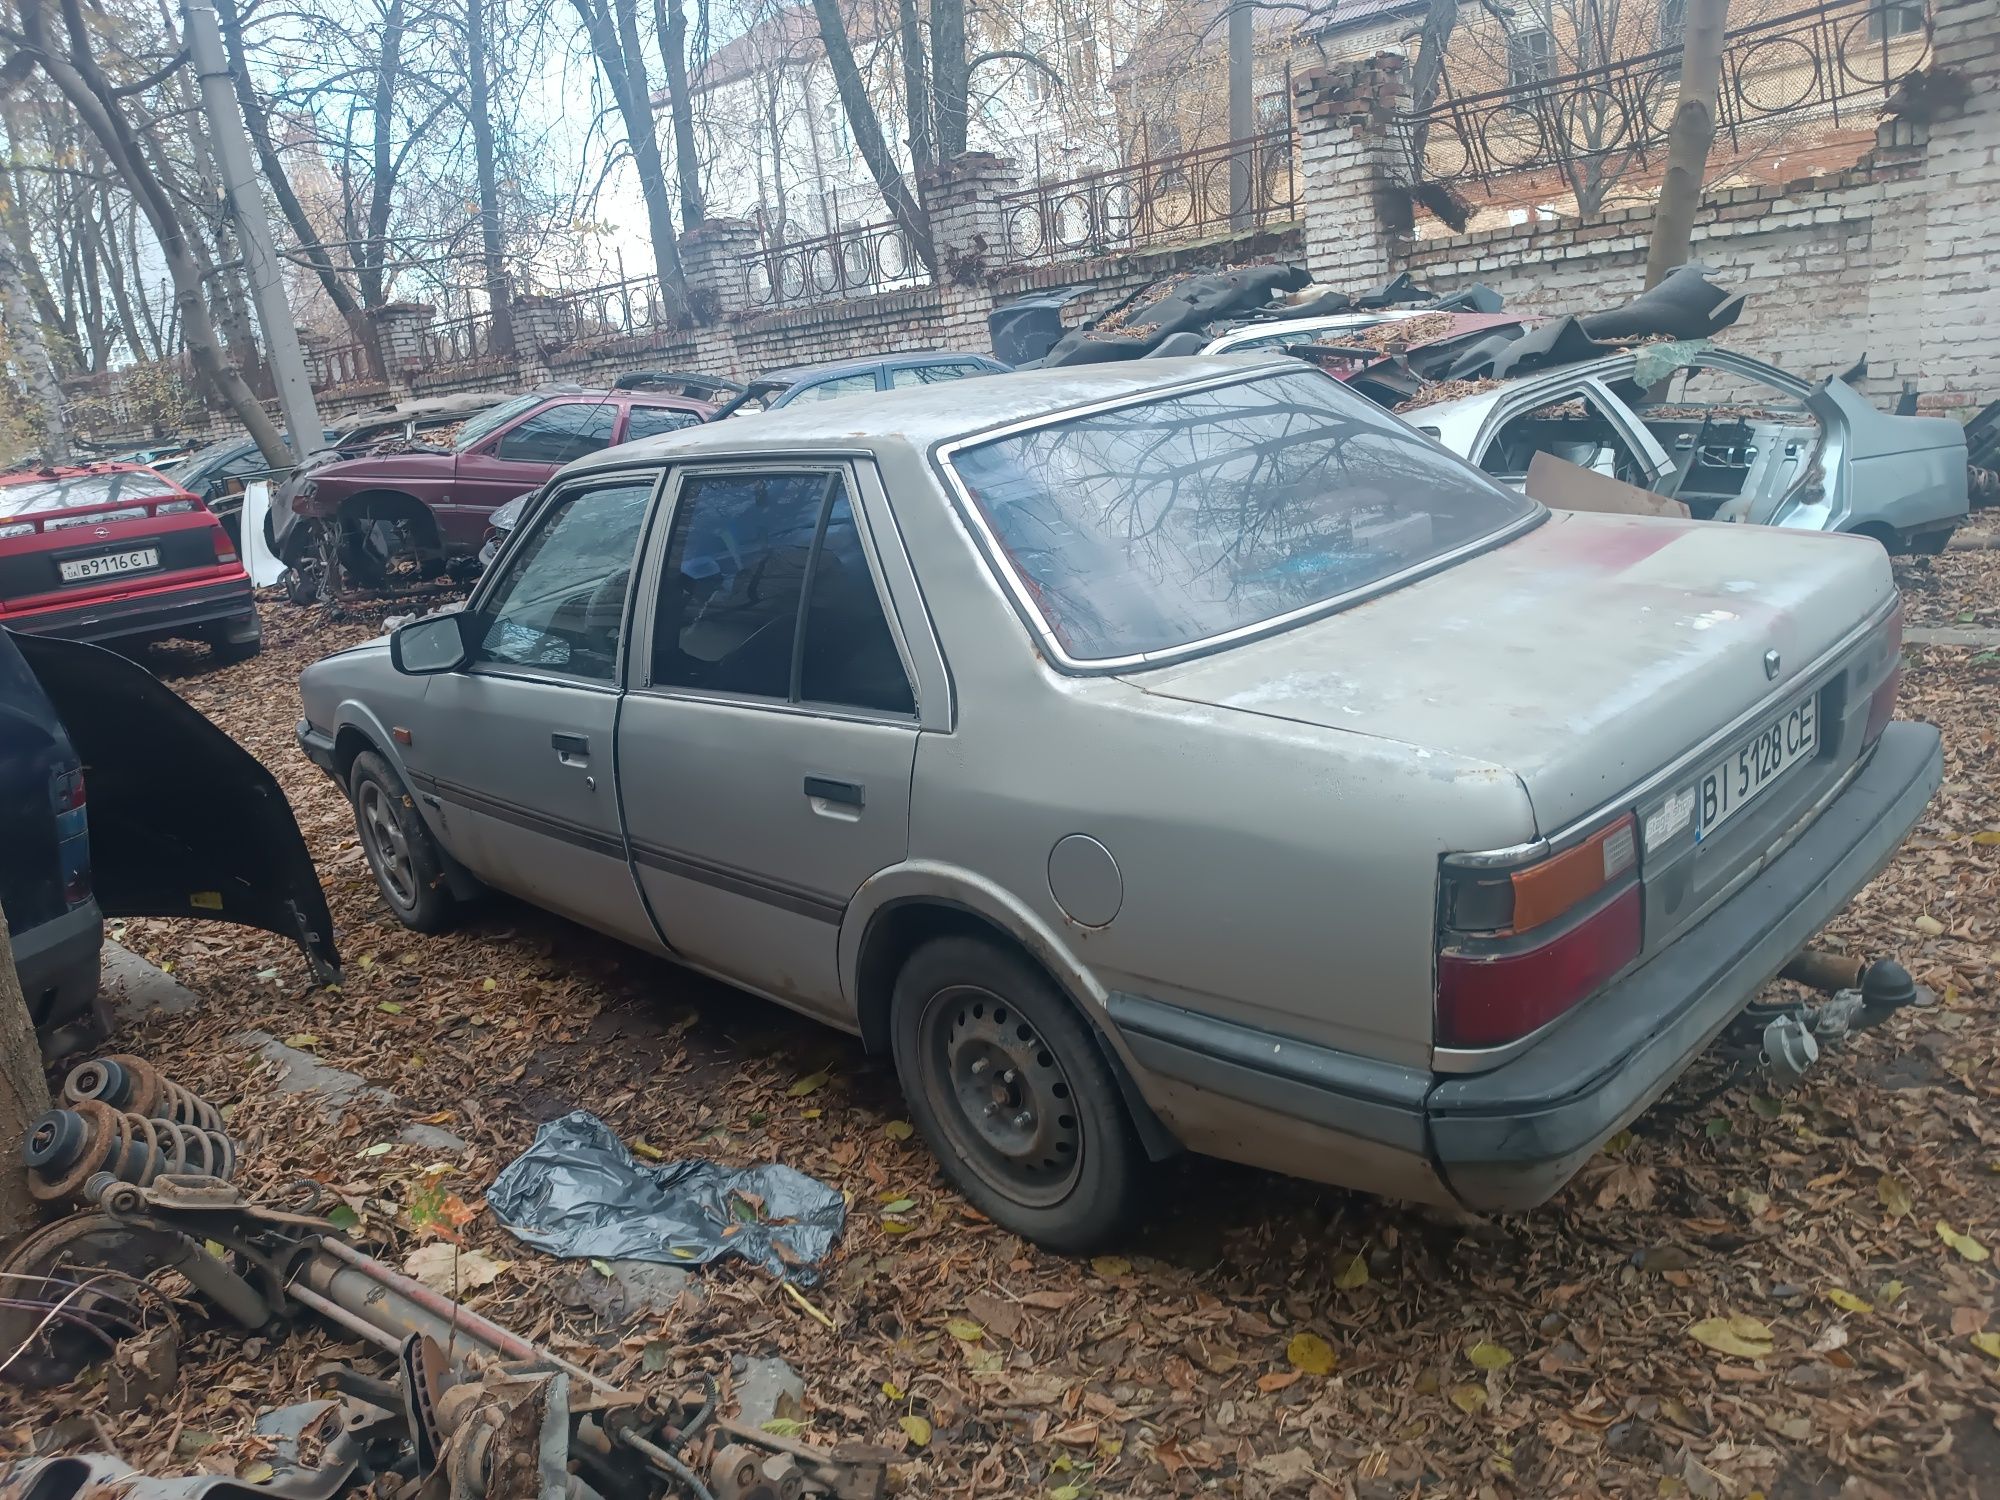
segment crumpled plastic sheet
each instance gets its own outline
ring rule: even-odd
[[[634,1259],[688,1267],[733,1255],[763,1266],[781,1278],[809,1283],[817,1279],[811,1267],[826,1256],[844,1229],[845,1205],[842,1194],[814,1178],[778,1163],[732,1170],[698,1158],[651,1166],[638,1162],[605,1122],[586,1111],[575,1111],[543,1125],[529,1149],[501,1171],[486,1195],[487,1204],[514,1235],[536,1248],[564,1258]]]

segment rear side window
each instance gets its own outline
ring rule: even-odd
[[[1536,504],[1501,487],[1397,419],[1318,371],[1302,370],[1146,399],[962,448],[949,459],[1029,604],[1071,660],[1096,661],[1167,651],[1328,603],[1533,515]]]
[[[892,368],[891,372],[891,385],[897,388],[953,381],[987,373],[984,367],[973,361],[964,361]]]
[[[625,441],[635,441],[699,424],[699,419],[695,413],[683,409],[655,406],[633,406],[628,416]]]
[[[618,410],[608,402],[568,402],[552,406],[523,421],[500,438],[495,457],[514,461],[564,464],[609,445]]]
[[[900,714],[914,713],[913,695],[866,558],[844,483],[837,472],[697,474],[685,482],[677,501],[655,618],[651,678],[653,684]]]
[[[875,391],[877,387],[875,374],[871,371],[859,374],[830,379],[802,388],[793,399],[800,400],[824,400]]]

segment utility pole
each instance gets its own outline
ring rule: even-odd
[[[295,463],[324,447],[323,430],[284,286],[282,271],[252,167],[249,144],[237,103],[215,11],[208,0],[185,0],[188,45],[201,88],[211,141],[238,244],[242,247],[256,312]]]
[[[1231,140],[1238,145],[1230,164],[1230,222],[1233,230],[1249,229],[1254,221],[1253,153],[1248,143],[1255,132],[1253,89],[1253,36],[1254,10],[1248,0],[1236,0],[1228,14],[1228,123]]]

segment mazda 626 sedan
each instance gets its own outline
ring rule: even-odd
[[[491,886],[846,1029],[893,1056],[916,1123],[965,1194],[992,1219],[1055,1248],[1102,1243],[1141,1204],[1148,1161],[1180,1147],[1385,1194],[1492,1210],[1535,1206],[1654,1098],[1892,854],[1940,780],[1937,732],[1892,719],[1901,618],[1885,552],[1868,539],[1543,509],[1295,359],[1229,356],[1007,374],[690,429],[581,459],[548,484],[462,612],[421,620],[306,671],[302,746],[347,788],[381,893],[404,923],[430,931]]]

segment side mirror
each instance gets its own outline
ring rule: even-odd
[[[456,670],[465,665],[470,655],[467,622],[472,617],[463,611],[414,621],[398,628],[389,639],[392,664],[398,672],[410,675],[435,675]]]

